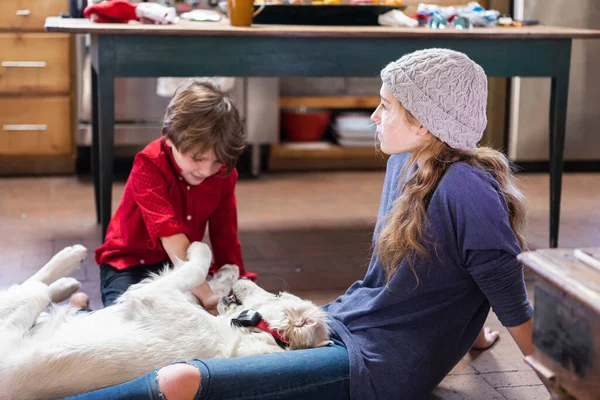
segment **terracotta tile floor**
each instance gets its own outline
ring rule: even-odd
[[[321,304],[334,299],[350,284],[364,275],[369,256],[371,235],[377,213],[383,177],[383,172],[330,172],[326,173],[266,174],[257,180],[242,180],[237,187],[240,233],[247,270],[258,272],[261,285],[271,291],[286,289]],[[0,179],[0,289],[28,277],[57,251],[68,245],[80,242],[92,251],[100,244],[100,231],[95,222],[92,185],[88,180],[71,177]],[[501,340],[490,351],[470,353],[436,389],[430,399],[514,399],[525,400],[546,399],[548,395],[540,382],[524,363],[517,347],[493,314],[489,316],[488,325],[501,330]],[[564,177],[560,246],[565,247],[599,246],[600,239],[600,174],[569,174]],[[548,247],[548,176],[544,174],[518,176],[530,205],[529,239],[532,248]],[[98,270],[90,253],[82,268],[73,275],[82,282],[82,290],[90,293],[93,308],[100,308]],[[114,205],[118,203],[123,190],[123,181],[114,186]]]

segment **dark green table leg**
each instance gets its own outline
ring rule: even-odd
[[[99,167],[99,134],[98,111],[98,100],[97,96],[98,92],[97,85],[97,73],[94,66],[91,69],[91,74],[92,120],[92,136],[91,159],[91,168],[94,185],[94,194],[96,214],[96,220],[99,225],[101,222],[100,194]]]
[[[556,70],[551,82],[550,117],[550,247],[555,249],[558,245],[558,240],[560,217],[560,211],[563,165],[565,139],[567,108],[570,66],[571,50],[571,40],[564,40],[557,43],[556,62]]]
[[[102,239],[104,240],[109,221],[112,215],[113,154],[114,134],[114,99],[115,60],[114,47],[114,37],[109,35],[92,36],[92,63],[97,72],[96,87],[96,94],[92,94],[97,100],[98,133],[96,149],[94,153],[97,157],[95,163],[97,167],[100,207],[100,221],[102,228]]]

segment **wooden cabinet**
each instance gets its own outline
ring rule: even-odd
[[[73,172],[75,165],[75,82],[73,70],[74,60],[74,40],[70,35],[45,33],[43,29],[46,17],[68,12],[69,0],[2,0],[0,19],[0,175],[26,174],[63,173]]]
[[[595,400],[599,398],[600,388],[600,326],[600,298],[598,289],[600,285],[600,247],[580,249],[543,249],[521,253],[518,258],[534,275],[534,280],[533,353],[524,359],[538,375],[551,394],[552,399],[562,399]]]

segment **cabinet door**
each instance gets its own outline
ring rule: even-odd
[[[0,98],[0,155],[49,155],[68,154],[72,152],[72,136],[70,126],[71,121],[70,100],[69,96],[55,96],[51,97],[8,97]]]

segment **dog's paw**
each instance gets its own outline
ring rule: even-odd
[[[73,278],[69,277],[61,278],[49,285],[49,289],[50,297],[52,302],[57,303],[64,301],[68,298],[79,289],[81,285],[80,282]]]
[[[209,264],[212,260],[212,253],[210,247],[206,243],[200,242],[194,242],[189,245],[187,252],[188,261],[194,263],[194,264],[199,263],[208,262]]]
[[[228,294],[231,290],[234,282],[239,279],[239,266],[232,264],[226,264],[221,267],[214,275],[212,279],[209,284],[214,293],[224,296]]]
[[[49,285],[57,280],[70,274],[81,264],[86,257],[87,253],[87,249],[83,246],[79,245],[73,245],[65,248],[53,256],[52,259],[31,279],[37,280]]]
[[[225,264],[215,272],[213,280],[227,281],[232,283],[239,279],[239,267],[234,264]]]
[[[81,264],[85,259],[87,255],[87,249],[83,246],[79,244],[67,247],[62,250],[55,255],[52,260],[58,262],[62,264],[64,268],[75,268]]]

